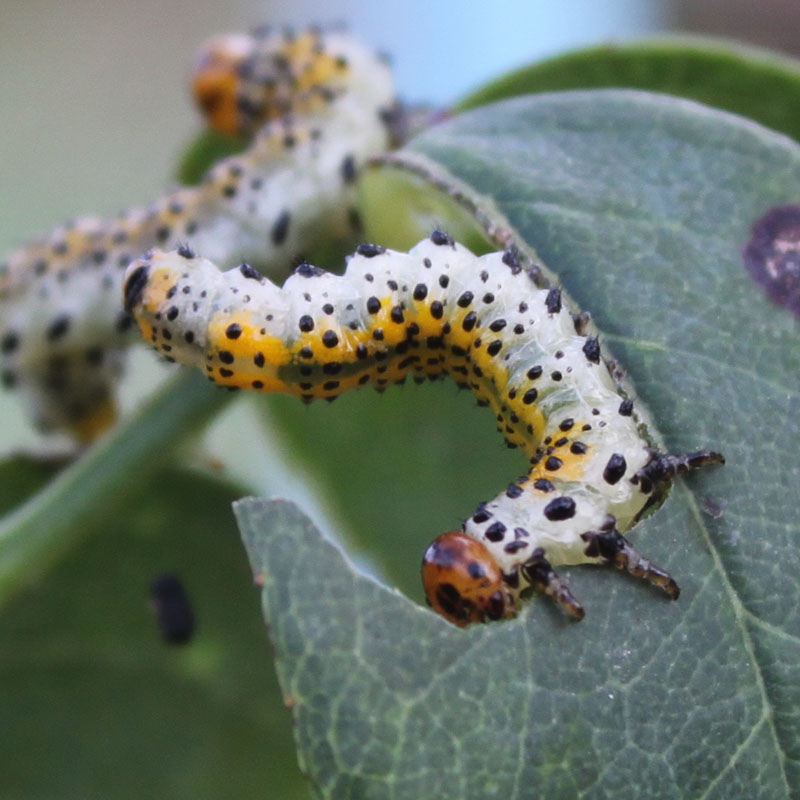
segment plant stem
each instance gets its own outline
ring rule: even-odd
[[[228,402],[232,395],[209,386],[198,372],[186,370],[173,377],[135,413],[95,443],[72,464],[61,472],[39,492],[0,521],[0,606],[16,591],[38,577],[84,535],[104,522],[110,527],[115,523],[114,510],[122,500],[137,492],[156,469],[174,457],[177,448],[183,439],[200,427]]]

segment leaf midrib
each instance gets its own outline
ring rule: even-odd
[[[683,496],[687,508],[692,515],[721,578],[722,585],[731,605],[736,623],[740,631],[744,647],[751,662],[762,705],[762,718],[767,724],[775,744],[781,771],[781,775],[787,798],[792,795],[786,768],[787,754],[782,741],[782,736],[775,722],[775,708],[770,698],[761,664],[757,656],[753,640],[745,620],[750,614],[734,587],[721,555],[705,522],[695,496],[683,480],[678,480],[675,487]],[[752,736],[759,723],[755,723],[747,738]],[[743,741],[736,752],[743,752]],[[710,790],[715,780],[707,788],[704,797]]]

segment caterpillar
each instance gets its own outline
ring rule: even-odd
[[[678,456],[654,453],[644,437],[633,400],[620,393],[595,336],[587,335],[585,316],[572,316],[559,288],[540,289],[513,249],[478,257],[439,230],[404,254],[373,244],[360,244],[341,277],[302,263],[280,288],[245,264],[225,273],[187,247],[171,252],[155,251],[129,266],[124,280],[124,303],[137,322],[143,337],[167,358],[205,370],[209,380],[222,387],[293,394],[307,403],[319,397],[330,401],[348,389],[370,385],[380,391],[411,376],[417,383],[447,375],[476,394],[479,404],[490,407],[509,446],[522,448],[530,458],[530,472],[511,483],[495,498],[480,505],[459,530],[442,534],[424,553],[422,572],[427,602],[456,625],[514,616],[527,589],[541,589],[576,619],[584,610],[554,569],[558,565],[607,562],[649,581],[676,599],[680,590],[672,577],[638,554],[624,535],[672,477],[704,465],[725,462],[720,454],[706,449]]]
[[[267,271],[286,263],[295,255],[332,236],[350,234],[359,225],[353,204],[353,184],[362,161],[389,146],[389,120],[394,103],[391,73],[383,59],[344,34],[309,31],[296,36],[286,32],[222,37],[207,44],[199,58],[194,77],[194,91],[212,126],[242,135],[258,130],[246,152],[223,160],[211,169],[200,186],[168,192],[145,209],[130,209],[114,220],[80,219],[11,253],[0,267],[0,383],[23,393],[36,425],[44,431],[67,431],[80,442],[91,441],[111,424],[116,416],[114,390],[124,366],[126,348],[137,338],[120,300],[122,276],[129,263],[152,246],[192,245],[228,267],[244,259]]]

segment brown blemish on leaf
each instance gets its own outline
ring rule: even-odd
[[[776,303],[785,306],[800,317],[800,205],[774,206],[753,225],[751,236],[743,252],[745,264],[753,279],[763,287],[768,297]]]

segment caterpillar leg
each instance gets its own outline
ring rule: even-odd
[[[544,548],[536,548],[533,552],[530,559],[521,566],[521,570],[524,576],[532,586],[553,599],[564,611],[577,620],[583,619],[585,612],[578,600],[573,596],[566,582],[558,576],[545,556]]]
[[[587,556],[603,558],[620,570],[624,570],[635,577],[644,579],[663,590],[674,600],[678,599],[680,592],[679,586],[667,572],[657,567],[637,552],[626,538],[614,527],[617,521],[611,515],[601,530],[585,532],[580,536],[587,544],[584,552]]]
[[[68,431],[79,444],[88,445],[113,425],[117,415],[117,407],[114,389],[124,362],[124,351],[113,349],[89,348],[81,351],[59,353],[38,364],[26,364],[24,370],[17,366],[12,373],[16,379],[15,386],[24,396],[28,405],[34,410],[34,420],[37,427],[44,432]]]
[[[709,450],[701,450],[682,454],[654,454],[648,464],[637,472],[632,480],[633,484],[638,484],[644,493],[650,493],[657,484],[671,481],[676,477],[705,466],[725,463],[725,457],[720,453]]]

